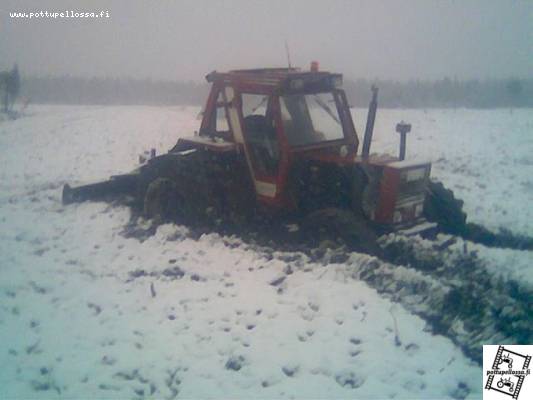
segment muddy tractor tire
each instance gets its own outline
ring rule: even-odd
[[[312,245],[318,246],[337,247],[344,245],[353,250],[380,256],[381,249],[377,241],[378,237],[374,231],[368,224],[364,217],[356,214],[353,211],[335,208],[327,208],[312,212],[306,216],[302,225],[306,237]]]
[[[428,185],[426,200],[424,207],[424,216],[430,221],[438,223],[441,230],[447,233],[462,236],[467,233],[466,216],[462,209],[463,205],[463,201],[459,199],[455,198],[453,191],[445,188],[441,182],[436,182],[430,181]]]
[[[157,178],[149,184],[144,197],[143,207],[144,215],[148,218],[157,219],[161,221],[174,221],[179,215],[181,203],[176,183],[171,180],[166,178]]]

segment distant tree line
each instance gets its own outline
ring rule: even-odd
[[[416,81],[400,82],[388,80],[369,80],[365,79],[349,80],[345,79],[344,86],[352,107],[367,107],[370,99],[370,86],[375,83],[379,88],[379,103],[380,107],[399,108],[449,108],[464,107],[468,108],[533,107],[533,79],[469,80],[463,81],[445,78],[437,81]],[[203,105],[209,89],[207,83],[129,79],[99,78],[85,78],[69,76],[61,77],[28,77],[23,80],[22,96],[29,98],[32,103],[67,104],[166,105]]]
[[[31,99],[31,103],[58,104],[112,105],[189,105],[204,104],[208,89],[206,84],[191,82],[165,81],[130,79],[100,78],[85,78],[69,76],[61,77],[28,77],[24,79],[22,95]]]
[[[363,79],[352,81],[346,81],[344,85],[348,97],[354,106],[361,107],[367,106],[370,96],[370,88],[373,83],[379,88],[379,104],[384,107],[397,108],[455,108],[459,107],[470,108],[502,108],[533,107],[533,79],[526,79],[476,80],[459,81],[445,78],[437,81],[415,81],[401,82],[386,80],[371,81]]]

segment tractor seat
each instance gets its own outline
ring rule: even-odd
[[[266,117],[261,115],[250,115],[244,118],[244,122],[245,136],[249,144],[258,168],[262,172],[268,175],[273,175],[277,173],[277,166],[279,158],[279,152],[275,129],[268,121]]]
[[[266,135],[272,128],[268,126],[267,119],[265,116],[259,115],[249,115],[244,118],[244,125],[246,133],[251,141]]]

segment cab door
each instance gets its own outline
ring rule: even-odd
[[[241,97],[243,128],[244,138],[250,151],[250,155],[255,176],[262,180],[275,182],[278,174],[278,166],[280,157],[279,148],[274,121],[271,110],[271,98],[265,95],[242,93]]]
[[[275,198],[277,194],[277,183],[279,158],[279,149],[274,120],[271,114],[271,97],[267,95],[244,93],[236,94],[232,87],[226,87],[225,91],[227,108],[229,120],[236,141],[243,145],[247,161],[258,197],[267,201]]]

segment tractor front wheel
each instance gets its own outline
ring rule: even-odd
[[[377,242],[377,236],[364,217],[360,215],[356,215],[353,211],[335,208],[327,208],[311,212],[305,219],[303,225],[305,233],[307,237],[313,245],[321,246],[328,245],[329,247],[337,245],[344,245],[353,250],[380,256],[381,250]]]
[[[426,200],[424,207],[424,216],[430,221],[437,222],[440,228],[446,233],[464,236],[467,232],[466,215],[462,209],[463,205],[463,201],[455,198],[453,191],[444,187],[443,183],[430,181],[428,185]]]

